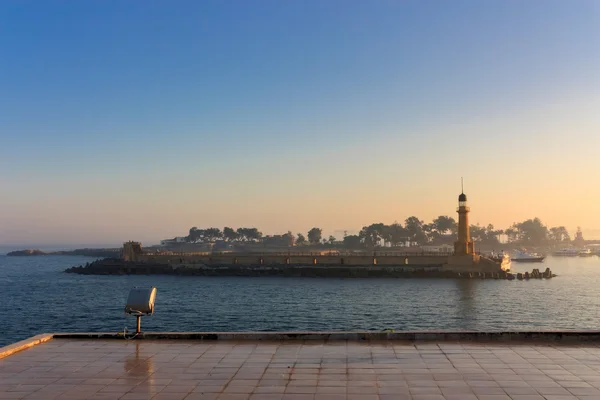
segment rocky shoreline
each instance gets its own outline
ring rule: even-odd
[[[79,249],[64,251],[45,252],[41,250],[37,249],[30,249],[14,251],[7,253],[7,256],[18,256],[22,257],[31,256],[40,256],[63,255],[82,256],[108,258],[118,257],[120,253],[121,249],[118,248],[114,249],[89,249]]]
[[[512,280],[518,278],[512,274],[504,272],[498,273],[459,273],[443,270],[441,265],[428,267],[404,265],[400,266],[347,266],[333,265],[329,266],[299,265],[235,265],[171,264],[147,263],[125,261],[118,259],[109,258],[70,268],[64,272],[88,275],[163,275],[196,276],[279,277],[321,277],[344,278],[431,278],[476,279],[501,279]],[[549,270],[542,273],[531,273],[531,278],[546,279],[555,276]]]

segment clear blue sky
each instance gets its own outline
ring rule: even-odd
[[[475,221],[503,226],[537,215],[549,224],[600,228],[598,175],[600,162],[600,1],[398,1],[5,1],[0,2],[0,243],[115,243],[132,238],[148,242],[183,233],[191,226],[255,225],[267,233],[307,230],[316,224],[328,232],[357,229],[371,222],[393,222],[414,214],[426,219],[453,212],[461,174],[466,177]],[[573,210],[574,199],[586,205]],[[514,192],[519,194],[518,206],[511,200]]]

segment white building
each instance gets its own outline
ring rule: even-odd
[[[176,238],[161,240],[160,243],[161,246],[165,246],[170,244],[179,243],[185,243],[186,241],[186,237],[174,237]]]

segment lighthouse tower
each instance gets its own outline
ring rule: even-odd
[[[467,197],[463,192],[459,195],[458,202],[458,206],[457,211],[459,215],[458,228],[458,238],[454,245],[455,255],[459,256],[462,255],[474,255],[474,244],[471,239],[468,215],[470,210],[467,204]]]
[[[457,273],[501,273],[510,268],[510,258],[504,259],[500,262],[474,253],[474,243],[471,238],[469,221],[468,217],[470,210],[467,204],[467,198],[463,189],[458,198],[458,205],[457,212],[459,216],[458,225],[458,237],[454,244],[454,254],[448,256],[447,263],[443,265],[442,270]]]

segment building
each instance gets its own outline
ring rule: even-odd
[[[585,240],[583,237],[583,235],[580,227],[578,227],[576,232],[575,237],[573,241],[573,245],[576,247],[584,247],[585,245]]]
[[[425,245],[421,246],[422,252],[430,253],[451,254],[454,250],[454,244],[455,236],[451,234],[447,235],[442,235],[431,242]]]
[[[160,245],[162,246],[166,246],[179,243],[186,243],[187,239],[186,237],[174,237],[176,238],[162,240],[160,241]]]

